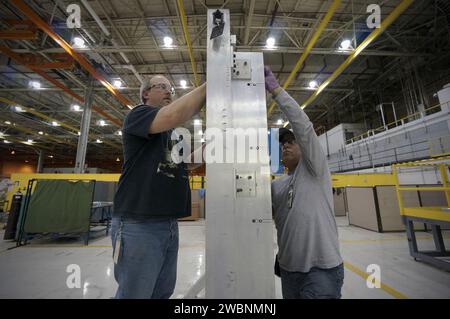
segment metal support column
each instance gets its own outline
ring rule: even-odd
[[[392,108],[395,124],[396,127],[397,125],[397,118],[395,109],[395,105],[393,101],[392,104]]]
[[[220,9],[208,10],[207,53],[207,93],[206,142],[214,140],[210,149],[208,143],[205,150],[206,158],[206,260],[205,274],[206,298],[230,299],[241,298],[274,298],[274,279],[273,266],[274,258],[270,184],[271,183],[268,150],[266,97],[264,81],[263,54],[254,52],[233,52],[232,44],[234,37],[230,35],[230,10]],[[208,161],[208,154],[224,151],[226,163]],[[244,134],[238,134],[236,129],[264,132],[264,136],[257,135],[255,140]],[[234,141],[240,138],[244,138],[245,148],[236,148]],[[246,159],[243,163],[235,156],[246,152]],[[230,159],[229,152],[236,154]],[[222,139],[223,143],[218,143],[217,138]]]
[[[382,124],[385,130],[387,129],[384,115],[383,105],[382,103],[378,105],[378,109],[380,112],[381,116]]]
[[[36,170],[37,173],[42,173],[43,171],[44,154],[44,152],[43,150],[39,150],[38,157],[38,162]]]
[[[420,117],[423,118],[426,116],[426,111],[425,106],[421,103],[419,104],[417,104],[418,113],[419,111],[420,113]]]
[[[80,173],[84,173],[85,169],[85,160],[86,156],[89,133],[90,123],[92,111],[91,106],[92,102],[93,84],[93,78],[90,77],[89,84],[86,88],[85,93],[85,103],[83,112],[81,125],[80,132],[80,136],[78,140],[77,153],[76,158],[75,169],[75,173],[79,174]]]
[[[406,230],[407,237],[410,253],[410,255],[414,257],[415,258],[417,258],[418,251],[417,240],[415,234],[413,221],[408,218],[404,217],[404,221]]]
[[[441,228],[439,225],[432,225],[432,229],[433,237],[436,249],[436,251],[441,252],[439,253],[445,254],[446,252],[445,244],[444,243]]]

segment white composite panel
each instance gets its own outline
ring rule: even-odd
[[[248,141],[247,150],[257,150],[256,154],[266,154],[255,163],[236,163],[236,156],[234,163],[206,163],[206,270],[206,298],[273,298],[275,294],[273,268],[273,241],[271,207],[270,176],[268,153],[268,138],[266,134],[255,141]],[[239,79],[232,79],[233,52],[230,43],[229,11],[223,9],[225,25],[223,35],[210,41],[212,26],[212,15],[215,10],[208,10],[207,83],[207,129],[218,128],[225,135],[235,128],[248,129],[262,129],[267,133],[267,120],[264,81],[263,58],[262,53],[237,53],[235,58],[243,71]],[[230,145],[223,143],[224,155],[231,150]]]

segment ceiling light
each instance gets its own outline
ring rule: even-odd
[[[14,149],[12,152],[11,150],[11,155],[14,155],[15,153]]]
[[[118,89],[120,89],[122,86],[122,81],[120,80],[114,80],[113,82],[113,86]]]
[[[24,112],[24,109],[20,106],[15,106],[15,108],[14,108],[16,112]]]
[[[97,138],[96,143],[103,143],[103,141],[99,139],[98,140]]]
[[[11,142],[7,140],[4,140],[5,145],[6,144],[10,144]]]
[[[99,126],[106,126],[106,122],[104,120],[100,120],[97,122]]]
[[[314,80],[309,82],[309,87],[312,89],[317,87],[318,85],[317,81]]]
[[[41,87],[41,83],[38,81],[30,81],[29,83],[30,87],[32,87],[34,89],[40,89]]]
[[[77,48],[86,48],[85,43],[84,39],[83,39],[79,37],[75,37],[73,40],[73,46]]]
[[[52,158],[53,158],[53,155],[50,155],[47,157]]]
[[[164,44],[164,46],[169,47],[171,47],[173,42],[173,39],[170,37],[167,36],[163,38]]]
[[[38,134],[42,135],[45,134],[41,131],[39,131]]]
[[[25,163],[28,163],[30,161],[26,160],[25,159]]]
[[[181,86],[184,90],[187,86],[187,81],[185,80],[181,80],[180,83]]]
[[[77,133],[80,137],[81,134],[82,133],[78,131],[78,133]]]
[[[31,143],[30,144],[34,142],[32,139],[28,139],[27,142],[27,143]]]
[[[55,121],[54,121],[52,122],[52,126],[56,126],[54,127],[59,126],[61,125],[57,122]]]
[[[340,47],[340,49],[345,50],[347,50],[351,48],[351,40],[346,39],[342,41]]]
[[[11,125],[11,123],[12,122],[8,121],[3,122],[8,125]]]
[[[120,130],[116,133],[120,136],[122,136],[122,131]]]
[[[117,157],[116,162],[120,162],[120,158],[118,158]]]
[[[271,37],[269,37],[266,41],[266,48],[270,48],[268,49],[274,48],[275,44],[275,38]]]
[[[280,125],[284,124],[283,123],[283,120],[282,119],[278,119],[277,123],[275,124]]]
[[[76,112],[80,112],[83,111],[80,106],[81,105],[75,104],[74,103],[71,107],[71,110]]]

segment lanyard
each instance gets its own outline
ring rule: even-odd
[[[297,170],[297,168],[293,173],[293,175],[290,180],[288,186],[288,193],[287,206],[290,210],[292,208],[294,197],[295,192],[294,191],[294,186],[296,181],[297,175],[296,177]]]

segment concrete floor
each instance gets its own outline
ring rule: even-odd
[[[112,250],[109,237],[105,237],[104,234],[91,240],[89,246],[83,246],[82,242],[76,239],[57,239],[33,240],[29,245],[15,249],[7,250],[16,243],[0,240],[0,298],[111,298],[114,294],[117,286],[113,277]],[[342,253],[345,263],[345,282],[342,292],[343,298],[450,298],[450,272],[446,272],[421,262],[416,262],[410,257],[405,233],[391,233],[381,234],[348,225],[347,217],[337,217]],[[180,244],[177,283],[173,298],[182,298],[204,271],[205,226],[203,220],[192,222],[180,222]],[[381,288],[368,289],[365,278],[366,267],[371,264],[378,264],[381,270]],[[69,264],[78,264],[81,270],[81,288],[68,289],[66,282],[69,275],[66,271]],[[432,234],[418,232],[419,248],[424,249],[434,249]],[[275,276],[276,297],[281,298],[281,281]],[[450,248],[450,231],[444,232],[446,246]]]

